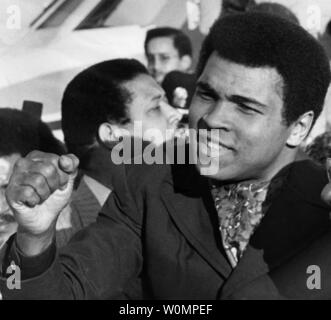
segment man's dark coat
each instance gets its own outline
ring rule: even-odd
[[[35,258],[25,258],[20,255],[13,239],[7,251],[6,261],[14,260],[21,265],[23,279],[20,290],[8,290],[4,279],[0,288],[4,298],[89,299],[238,299],[302,299],[331,298],[331,240],[329,210],[320,200],[321,189],[328,183],[325,170],[308,161],[299,161],[285,169],[288,175],[280,194],[274,201],[251,239],[248,247],[236,268],[232,269],[223,251],[218,226],[217,216],[206,178],[199,175],[193,165],[143,165],[127,166],[101,213],[97,223],[78,233],[65,249],[56,254],[54,246],[42,255]],[[321,273],[321,288],[319,291],[315,270],[317,265]]]

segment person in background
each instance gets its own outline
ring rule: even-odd
[[[194,74],[178,71],[172,71],[166,75],[162,83],[162,87],[166,94],[167,99],[172,106],[177,109],[180,114],[182,114],[182,118],[180,124],[179,124],[182,130],[182,137],[186,136],[188,140],[189,133],[188,128],[188,118],[189,108],[195,91],[197,78]]]
[[[191,42],[188,36],[182,31],[174,28],[166,27],[160,27],[148,31],[146,37],[144,46],[148,65],[148,69],[150,73],[162,87],[165,91],[169,104],[176,108],[183,116],[183,120],[182,124],[187,128],[187,109],[192,98],[196,82],[195,75],[191,73],[193,55]]]
[[[144,45],[147,62],[148,70],[151,76],[160,84],[161,84],[168,73],[175,70],[185,72],[189,72],[192,66],[192,57],[193,55],[191,42],[188,36],[181,31],[181,30],[169,27],[159,27],[148,31],[146,36]]]
[[[40,120],[23,111],[7,108],[1,108],[0,111],[0,248],[17,229],[17,224],[5,197],[5,191],[17,160],[22,158],[34,150],[42,150],[45,152],[61,155],[65,154],[66,150],[63,144],[54,137],[47,125]],[[62,246],[68,241],[64,241],[63,234],[71,231],[65,229],[71,229],[70,218],[70,208],[68,207],[61,215],[58,221],[57,228],[57,236],[58,246]]]
[[[99,63],[88,68],[77,75],[68,85],[65,90],[62,101],[62,127],[65,142],[69,152],[75,154],[80,161],[80,176],[77,183],[78,187],[73,196],[71,207],[77,211],[84,227],[95,221],[100,210],[111,192],[115,187],[116,181],[121,174],[122,166],[113,163],[109,152],[125,134],[130,134],[133,139],[143,140],[144,146],[151,142],[156,146],[160,145],[167,139],[173,138],[182,115],[173,108],[167,104],[164,91],[148,73],[147,69],[139,61],[127,59],[116,59]],[[150,141],[148,136],[143,136],[150,130],[159,129],[160,135],[159,139]],[[134,131],[135,122],[141,124],[142,132]],[[132,157],[137,156],[132,150]]]
[[[306,146],[305,151],[306,154],[317,163],[323,166],[326,166],[326,162],[328,158],[331,158],[331,132],[329,131],[328,131],[316,137],[310,144]]]
[[[223,0],[222,3],[221,17],[237,13],[242,13],[247,12],[250,8],[256,4],[255,0]]]

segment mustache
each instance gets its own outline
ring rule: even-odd
[[[197,137],[198,141],[202,141],[206,140],[206,142],[212,142],[230,150],[235,150],[235,148],[231,146],[231,144],[223,142],[221,138],[221,133],[222,135],[223,130],[218,128],[211,128],[202,117],[197,123]]]

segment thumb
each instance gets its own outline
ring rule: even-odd
[[[59,168],[63,171],[69,175],[68,180],[66,184],[59,189],[63,190],[68,187],[72,187],[73,184],[76,177],[78,173],[78,168],[79,162],[78,158],[74,155],[73,154],[69,154],[67,155],[62,155],[59,159]]]
[[[79,162],[78,158],[74,155],[73,154],[70,154],[66,155],[62,155],[59,159],[59,168],[65,172],[70,175],[73,174],[77,174]]]

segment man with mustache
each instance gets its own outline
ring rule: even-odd
[[[21,290],[7,290],[5,279],[0,282],[3,298],[29,298],[108,299],[119,298],[188,299],[299,299],[330,298],[331,284],[323,281],[321,290],[312,290],[308,267],[318,263],[323,273],[322,281],[328,278],[330,232],[329,209],[320,199],[320,194],[327,181],[326,171],[307,160],[298,158],[298,149],[321,111],[330,80],[329,62],[321,46],[301,27],[271,15],[258,13],[248,13],[224,17],[214,24],[202,47],[198,69],[199,80],[190,110],[191,142],[193,159],[197,158],[196,164],[152,165],[127,166],[123,184],[110,196],[100,214],[97,223],[79,233],[68,246],[57,254],[54,244],[54,224],[58,215],[69,200],[78,160],[70,155],[61,157],[35,152],[17,164],[7,190],[7,196],[20,226],[19,232],[7,242],[3,271],[13,261],[20,266],[22,273]]]

